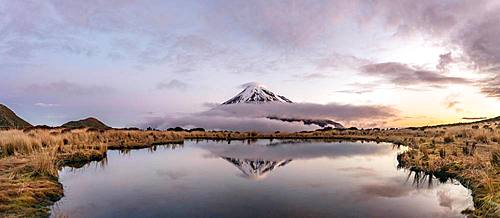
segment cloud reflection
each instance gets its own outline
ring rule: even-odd
[[[292,159],[302,159],[327,158],[335,158],[359,156],[378,155],[387,154],[393,147],[386,143],[375,144],[371,143],[342,142],[338,143],[319,142],[311,143],[300,143],[289,145],[277,142],[279,143],[272,143],[271,146],[262,144],[253,144],[249,145],[241,144],[228,145],[222,144],[214,144],[199,146],[201,148],[208,151],[212,156],[219,157],[228,157],[242,159],[278,161]]]

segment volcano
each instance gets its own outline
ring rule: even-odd
[[[242,91],[232,98],[222,103],[222,106],[238,105],[251,104],[255,105],[272,104],[282,104],[291,105],[296,104],[288,98],[282,95],[277,94],[264,87],[264,86],[257,83],[248,83],[244,86],[244,90]],[[278,116],[275,114],[268,114],[265,118],[272,120],[278,120],[284,122],[300,122],[306,125],[316,125],[322,128],[326,127],[339,128],[344,128],[344,126],[339,123],[332,120],[326,119],[313,119],[305,117],[286,117]]]

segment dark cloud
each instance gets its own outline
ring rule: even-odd
[[[435,71],[421,69],[407,65],[402,63],[394,62],[387,62],[385,63],[379,63],[366,65],[361,67],[361,72],[366,75],[375,76],[384,78],[388,80],[392,83],[398,85],[413,85],[417,84],[438,86],[448,84],[467,84],[472,82],[464,78],[447,76]]]
[[[452,53],[450,52],[448,53],[439,55],[439,64],[435,67],[438,69],[442,71],[446,71],[449,64],[453,62],[452,56],[451,55]]]
[[[493,78],[480,82],[479,85],[481,88],[481,92],[485,94],[486,96],[495,98],[500,99],[500,76],[495,76],[497,77]]]
[[[461,119],[468,120],[480,120],[487,119],[487,117],[464,117]]]
[[[410,33],[421,32],[428,33],[432,35],[439,36],[445,35],[458,26],[465,20],[473,16],[475,12],[479,12],[485,7],[485,3],[489,0],[467,1],[468,0],[449,1],[441,1],[425,0],[421,1],[403,0],[399,1],[385,0],[376,0],[363,5],[369,9],[361,16],[361,22],[366,23],[370,21],[376,21],[377,18],[381,18],[388,26],[397,29],[403,35]]]
[[[498,81],[488,81],[478,84],[476,84],[486,96],[500,98],[499,82],[496,78],[500,75],[500,41],[498,37],[500,33],[500,5],[498,1],[490,0],[466,1],[468,0],[448,1],[415,1],[407,0],[394,2],[389,0],[377,0],[370,4],[373,11],[365,16],[371,21],[370,17],[383,17],[388,26],[397,27],[404,26],[408,28],[401,28],[414,33],[421,33],[440,38],[444,46],[451,47],[455,47],[464,52],[464,57],[460,57],[461,61],[472,64],[474,70],[480,73],[488,75]],[[451,52],[440,56],[439,64],[436,66],[440,70],[446,70],[446,66],[451,63],[456,61],[451,56]],[[456,80],[448,82],[461,82],[460,80]],[[449,78],[441,78],[447,82]]]
[[[182,90],[186,89],[189,85],[186,83],[176,79],[174,79],[167,82],[162,82],[158,83],[156,87],[161,90],[162,89],[175,89]]]
[[[456,41],[458,41],[467,55],[475,64],[478,69],[484,72],[491,73],[496,75],[500,75],[500,41],[498,37],[500,34],[500,10],[500,5],[491,6],[490,9],[480,12],[478,16],[469,22],[457,37]]]

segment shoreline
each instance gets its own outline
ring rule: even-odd
[[[500,193],[498,193],[499,187],[498,168],[492,158],[498,151],[498,145],[475,145],[473,155],[457,153],[465,147],[452,145],[439,141],[434,137],[423,137],[421,130],[343,130],[319,131],[296,133],[282,133],[266,134],[230,132],[201,132],[185,133],[162,131],[136,131],[110,130],[100,133],[91,132],[87,137],[92,138],[82,140],[92,144],[103,143],[98,145],[90,146],[75,145],[68,143],[71,148],[67,149],[59,144],[55,151],[56,156],[52,163],[57,170],[65,166],[74,167],[81,167],[90,162],[102,160],[106,157],[108,149],[113,150],[148,148],[157,145],[175,143],[182,143],[186,140],[256,140],[261,139],[306,140],[332,140],[365,141],[382,142],[408,146],[409,150],[397,156],[398,163],[405,168],[441,177],[457,179],[463,185],[471,190],[475,207],[475,211],[465,211],[473,216],[497,216],[499,212],[498,207]],[[64,196],[63,186],[58,179],[57,173],[33,173],[33,164],[37,158],[38,152],[28,156],[11,156],[0,158],[0,186],[4,191],[0,191],[0,215],[8,217],[28,216],[45,217],[50,216],[50,206]],[[77,130],[78,136],[86,135],[87,131]],[[10,169],[1,167],[15,164]],[[1,180],[9,177],[12,181]],[[433,131],[441,135],[441,131]],[[73,134],[67,132],[58,134]],[[480,167],[474,166],[479,163]]]

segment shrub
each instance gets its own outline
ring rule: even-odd
[[[492,153],[491,164],[496,167],[500,167],[500,151],[495,151]]]
[[[44,152],[37,155],[32,162],[33,171],[33,175],[36,176],[56,176],[58,175],[58,171],[55,164],[54,163],[55,159],[55,155],[51,155],[51,154],[47,152]]]
[[[475,139],[475,140],[479,142],[486,143],[488,142],[488,139],[486,135],[484,134],[480,134],[476,136]]]
[[[455,141],[453,137],[454,136],[447,136],[445,137],[444,138],[444,143],[451,143]]]

